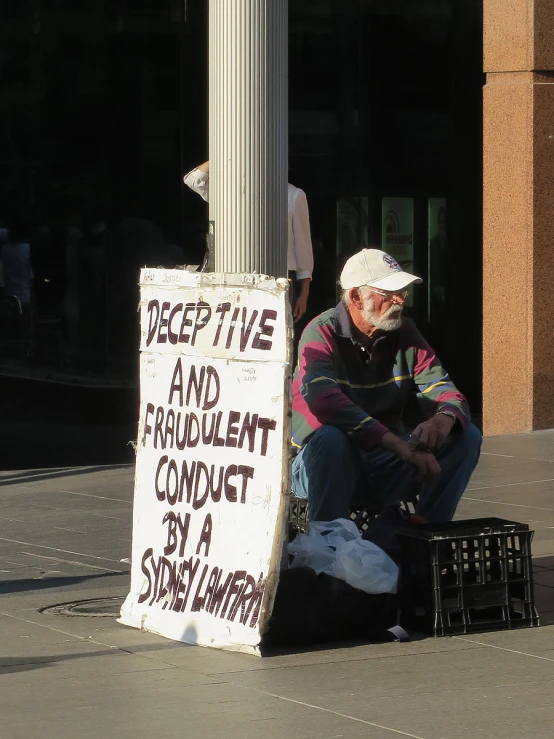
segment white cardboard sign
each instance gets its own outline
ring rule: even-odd
[[[195,274],[180,270],[144,269],[141,274],[141,303],[140,414],[137,444],[130,593],[123,604],[119,622],[188,643],[256,653],[270,615],[278,579],[289,490],[290,342],[292,321],[286,282],[255,275]]]

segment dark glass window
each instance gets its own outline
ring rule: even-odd
[[[22,229],[30,246],[34,285],[27,344],[0,338],[2,355],[19,353],[21,361],[113,377],[134,377],[137,348],[136,306],[138,269],[143,264],[197,263],[203,254],[207,212],[202,200],[182,186],[182,175],[207,157],[207,0],[58,0],[51,2],[3,0],[0,11],[0,227]],[[480,303],[465,296],[480,294],[481,281],[482,1],[468,0],[290,0],[290,60],[290,182],[307,191],[316,263],[307,317],[329,307],[336,299],[336,277],[346,256],[361,245],[383,245],[384,222],[391,202],[403,207],[413,250],[405,258],[432,285],[415,291],[411,310],[455,377],[477,399],[480,385]],[[441,239],[436,240],[440,207],[447,211]],[[464,353],[456,351],[459,340],[464,340]]]

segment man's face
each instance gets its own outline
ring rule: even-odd
[[[400,293],[388,293],[385,295],[371,291],[371,287],[369,294],[365,297],[361,296],[363,301],[363,307],[361,312],[365,320],[372,325],[384,331],[392,331],[400,328],[401,322],[401,317],[405,299]]]

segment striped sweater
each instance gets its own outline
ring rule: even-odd
[[[400,329],[390,332],[376,331],[370,340],[355,328],[343,303],[321,314],[304,329],[299,346],[299,359],[293,378],[292,439],[294,447],[302,447],[321,425],[328,424],[343,430],[359,447],[368,451],[380,443],[382,437],[388,430],[403,433],[402,414],[409,397],[415,393],[423,416],[430,417],[442,408],[454,412],[461,426],[465,427],[470,419],[467,401],[454,385],[433,350],[421,335],[411,319],[403,318]]]

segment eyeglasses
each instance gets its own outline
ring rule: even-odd
[[[379,295],[391,301],[395,297],[400,297],[405,300],[410,292],[406,289],[397,291],[383,291],[370,287],[370,291]]]

